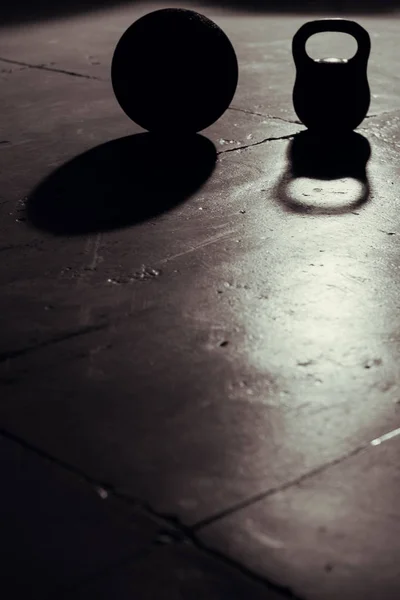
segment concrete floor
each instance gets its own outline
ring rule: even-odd
[[[308,16],[232,13],[225,9],[198,8],[222,27],[235,45],[240,65],[240,82],[233,104],[220,121],[182,147],[171,139],[156,143],[123,115],[113,95],[109,76],[112,53],[121,34],[139,16],[159,6],[148,3],[3,29],[0,41],[0,283],[0,337],[1,585],[3,598],[210,599],[396,600],[400,593],[400,473],[398,464],[400,415],[400,238],[398,149],[400,145],[400,82],[396,60],[400,24],[396,17],[356,16],[373,38],[369,75],[372,94],[370,114],[354,135],[328,155],[328,162],[341,168],[323,177],[315,168],[325,150],[310,147],[294,112],[291,97],[294,80],[291,38]],[[343,41],[314,38],[310,45],[310,54],[344,52]]]

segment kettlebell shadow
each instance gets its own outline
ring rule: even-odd
[[[285,171],[275,187],[275,197],[283,205],[286,210],[297,213],[302,213],[326,215],[343,214],[353,211],[367,203],[370,197],[370,187],[367,170],[367,165],[371,155],[371,149],[368,140],[360,134],[353,131],[339,135],[320,135],[306,130],[296,135],[289,145],[287,153],[288,165]]]
[[[172,141],[149,133],[143,133],[114,140],[96,147],[74,158],[60,167],[39,184],[28,197],[26,208],[27,220],[36,227],[59,235],[79,235],[122,228],[154,218],[182,203],[204,184],[214,170],[217,157],[216,148],[210,140],[200,135],[194,135]]]

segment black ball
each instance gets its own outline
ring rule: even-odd
[[[229,106],[235,94],[238,81],[238,63],[234,49],[228,37],[217,25],[204,16],[190,10],[172,8],[159,10],[145,15],[130,26],[117,44],[112,61],[111,76],[114,93],[121,107],[130,118],[146,130],[154,132],[195,133],[205,129],[219,119]]]

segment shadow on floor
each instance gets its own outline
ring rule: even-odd
[[[370,194],[370,187],[366,168],[371,154],[371,149],[368,140],[359,133],[351,132],[338,138],[325,136],[321,137],[304,130],[295,136],[288,149],[288,168],[279,181],[275,189],[275,195],[278,201],[289,211],[298,213],[321,214],[342,214],[353,211],[368,202]],[[356,190],[349,199],[347,192],[348,186],[340,186],[341,180],[349,178],[354,180]],[[297,192],[293,193],[291,189],[296,181],[301,179],[306,180]]]
[[[111,141],[92,149],[64,164],[37,186],[28,197],[26,208],[28,221],[39,229],[49,231],[58,235],[76,235],[109,230],[125,227],[151,219],[171,209],[181,203],[202,186],[214,170],[217,156],[214,144],[202,135],[196,135],[174,142],[164,140],[148,132]]]

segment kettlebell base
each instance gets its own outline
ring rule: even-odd
[[[303,125],[311,131],[318,133],[329,133],[336,136],[353,131],[361,125],[368,113],[370,105],[370,94],[369,87],[364,89],[360,98],[360,102],[355,106],[349,97],[349,102],[344,102],[342,98],[328,97],[318,97],[312,96],[305,91],[304,88],[296,83],[293,92],[293,104],[296,114]]]

